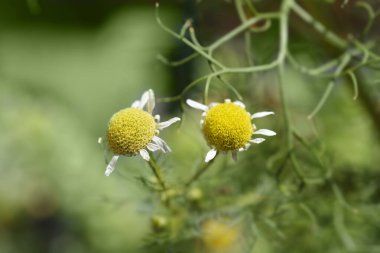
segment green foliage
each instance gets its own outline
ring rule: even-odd
[[[276,252],[380,252],[379,184],[380,120],[378,105],[380,93],[378,18],[380,11],[375,1],[304,1],[298,0],[264,1],[235,0],[231,1],[196,1],[195,10],[210,20],[186,20],[182,27],[175,27],[172,22],[177,10],[168,11],[156,5],[156,25],[153,9],[135,8],[113,14],[107,23],[99,27],[61,27],[52,24],[4,25],[0,33],[0,185],[0,252],[201,252],[265,253]],[[151,154],[152,159],[147,163],[135,157],[128,157],[120,161],[112,177],[104,177],[103,149],[95,144],[97,137],[103,136],[110,116],[115,112],[130,105],[147,87],[155,89],[161,117],[166,119],[165,108],[181,116],[181,125],[160,133],[174,151],[167,155]],[[190,97],[207,104],[229,98],[244,101],[248,112],[275,111],[275,117],[253,121],[258,127],[276,130],[276,136],[239,154],[236,163],[230,156],[219,154],[210,164],[203,161],[209,148],[199,127],[200,113],[196,113],[184,103]],[[184,67],[194,79],[184,87],[167,87],[171,80],[168,70],[174,71],[193,63],[193,69]],[[192,51],[185,58],[172,61],[162,53],[154,63],[155,54],[184,45]],[[206,27],[213,22],[213,11],[208,10],[214,3],[229,10],[217,16],[220,27]],[[44,1],[27,0],[31,13],[37,16],[44,13]],[[339,22],[348,30],[338,30]],[[226,32],[223,24],[234,27]]]

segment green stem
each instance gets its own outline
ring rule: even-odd
[[[185,185],[186,189],[188,187],[199,179],[200,176],[205,173],[210,166],[216,158],[218,154],[214,157],[215,158],[207,163],[202,163],[204,164],[200,167],[198,169],[195,173],[189,180]]]
[[[168,188],[162,176],[161,168],[158,165],[153,157],[151,156],[150,160],[148,162],[149,165],[152,170],[152,171],[156,177],[159,183],[164,191],[168,189]]]
[[[243,23],[228,33],[223,36],[208,47],[210,52],[214,50],[221,45],[235,37],[247,29],[251,26],[260,21],[265,19],[269,19],[278,18],[279,14],[280,13],[267,13],[263,14],[259,14],[258,16],[248,19]]]
[[[315,30],[324,35],[326,39],[327,40],[332,44],[337,47],[341,49],[345,49],[347,47],[348,43],[337,35],[331,31],[327,29],[324,25],[312,17],[311,15],[295,2],[294,2],[291,7],[301,19],[313,26]]]

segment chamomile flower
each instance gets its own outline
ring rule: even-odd
[[[189,106],[203,111],[202,115],[201,126],[204,136],[211,149],[207,154],[205,158],[205,162],[209,162],[220,152],[226,153],[230,151],[234,160],[237,160],[237,152],[245,151],[249,148],[251,144],[258,144],[266,140],[263,138],[252,138],[252,135],[258,135],[273,136],[277,133],[267,129],[261,129],[257,130],[255,125],[251,121],[252,119],[259,118],[274,114],[273,112],[260,112],[252,114],[246,111],[245,106],[242,102],[238,101],[232,102],[227,98],[224,103],[212,103],[207,106],[198,102],[188,99],[186,101]]]
[[[149,161],[150,159],[149,151],[153,152],[159,150],[165,153],[171,151],[167,143],[158,136],[161,130],[180,120],[180,118],[176,117],[164,122],[160,122],[160,116],[158,115],[153,116],[152,114],[155,104],[154,94],[152,90],[145,91],[140,100],[134,101],[130,108],[123,109],[115,113],[111,118],[108,124],[107,135],[107,148],[114,154],[111,160],[106,167],[105,175],[108,176],[112,173],[120,156],[131,156],[140,155],[144,160]],[[101,138],[99,138],[99,142],[102,142]]]

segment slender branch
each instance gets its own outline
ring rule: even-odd
[[[306,22],[310,24],[314,27],[315,30],[324,35],[327,40],[333,45],[341,49],[345,49],[347,47],[348,43],[337,35],[331,31],[327,29],[324,25],[317,20],[312,17],[311,15],[295,2],[292,4],[292,8],[295,12],[301,18]]]
[[[162,176],[161,168],[158,165],[152,155],[150,159],[148,162],[147,162],[150,167],[152,170],[162,188],[162,190],[167,190],[168,188]]]
[[[214,50],[221,45],[230,40],[256,23],[262,20],[267,19],[272,19],[277,18],[281,15],[280,14],[276,12],[274,13],[270,13],[260,14],[255,17],[248,19],[243,23],[228,33],[223,36],[208,47],[208,48],[210,52]]]
[[[191,177],[187,183],[185,183],[185,187],[188,187],[199,179],[201,175],[203,175],[207,170],[210,166],[215,160],[217,158],[218,154],[214,157],[215,158],[207,163],[203,163],[203,165],[197,169],[197,170],[193,176]]]
[[[335,85],[335,83],[334,81],[330,81],[330,82],[326,88],[326,89],[323,95],[317,105],[312,112],[308,115],[308,119],[310,120],[318,113],[325,103]]]
[[[167,58],[160,54],[156,56],[157,59],[163,63],[170,66],[175,67],[182,65],[190,61],[200,55],[198,54],[200,53],[195,52],[184,58],[176,61],[169,61]]]

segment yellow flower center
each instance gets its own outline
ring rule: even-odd
[[[224,103],[215,106],[208,111],[204,119],[203,132],[208,144],[221,151],[226,151],[237,150],[245,146],[250,140],[253,133],[253,127],[251,121],[250,116],[245,109],[233,103]]]
[[[156,127],[156,123],[152,115],[140,109],[132,108],[128,108],[120,111],[114,114],[111,118],[109,122],[107,135],[109,148],[114,154],[123,155],[132,155],[138,153],[138,151],[146,147],[149,142],[151,141],[155,134]]]

